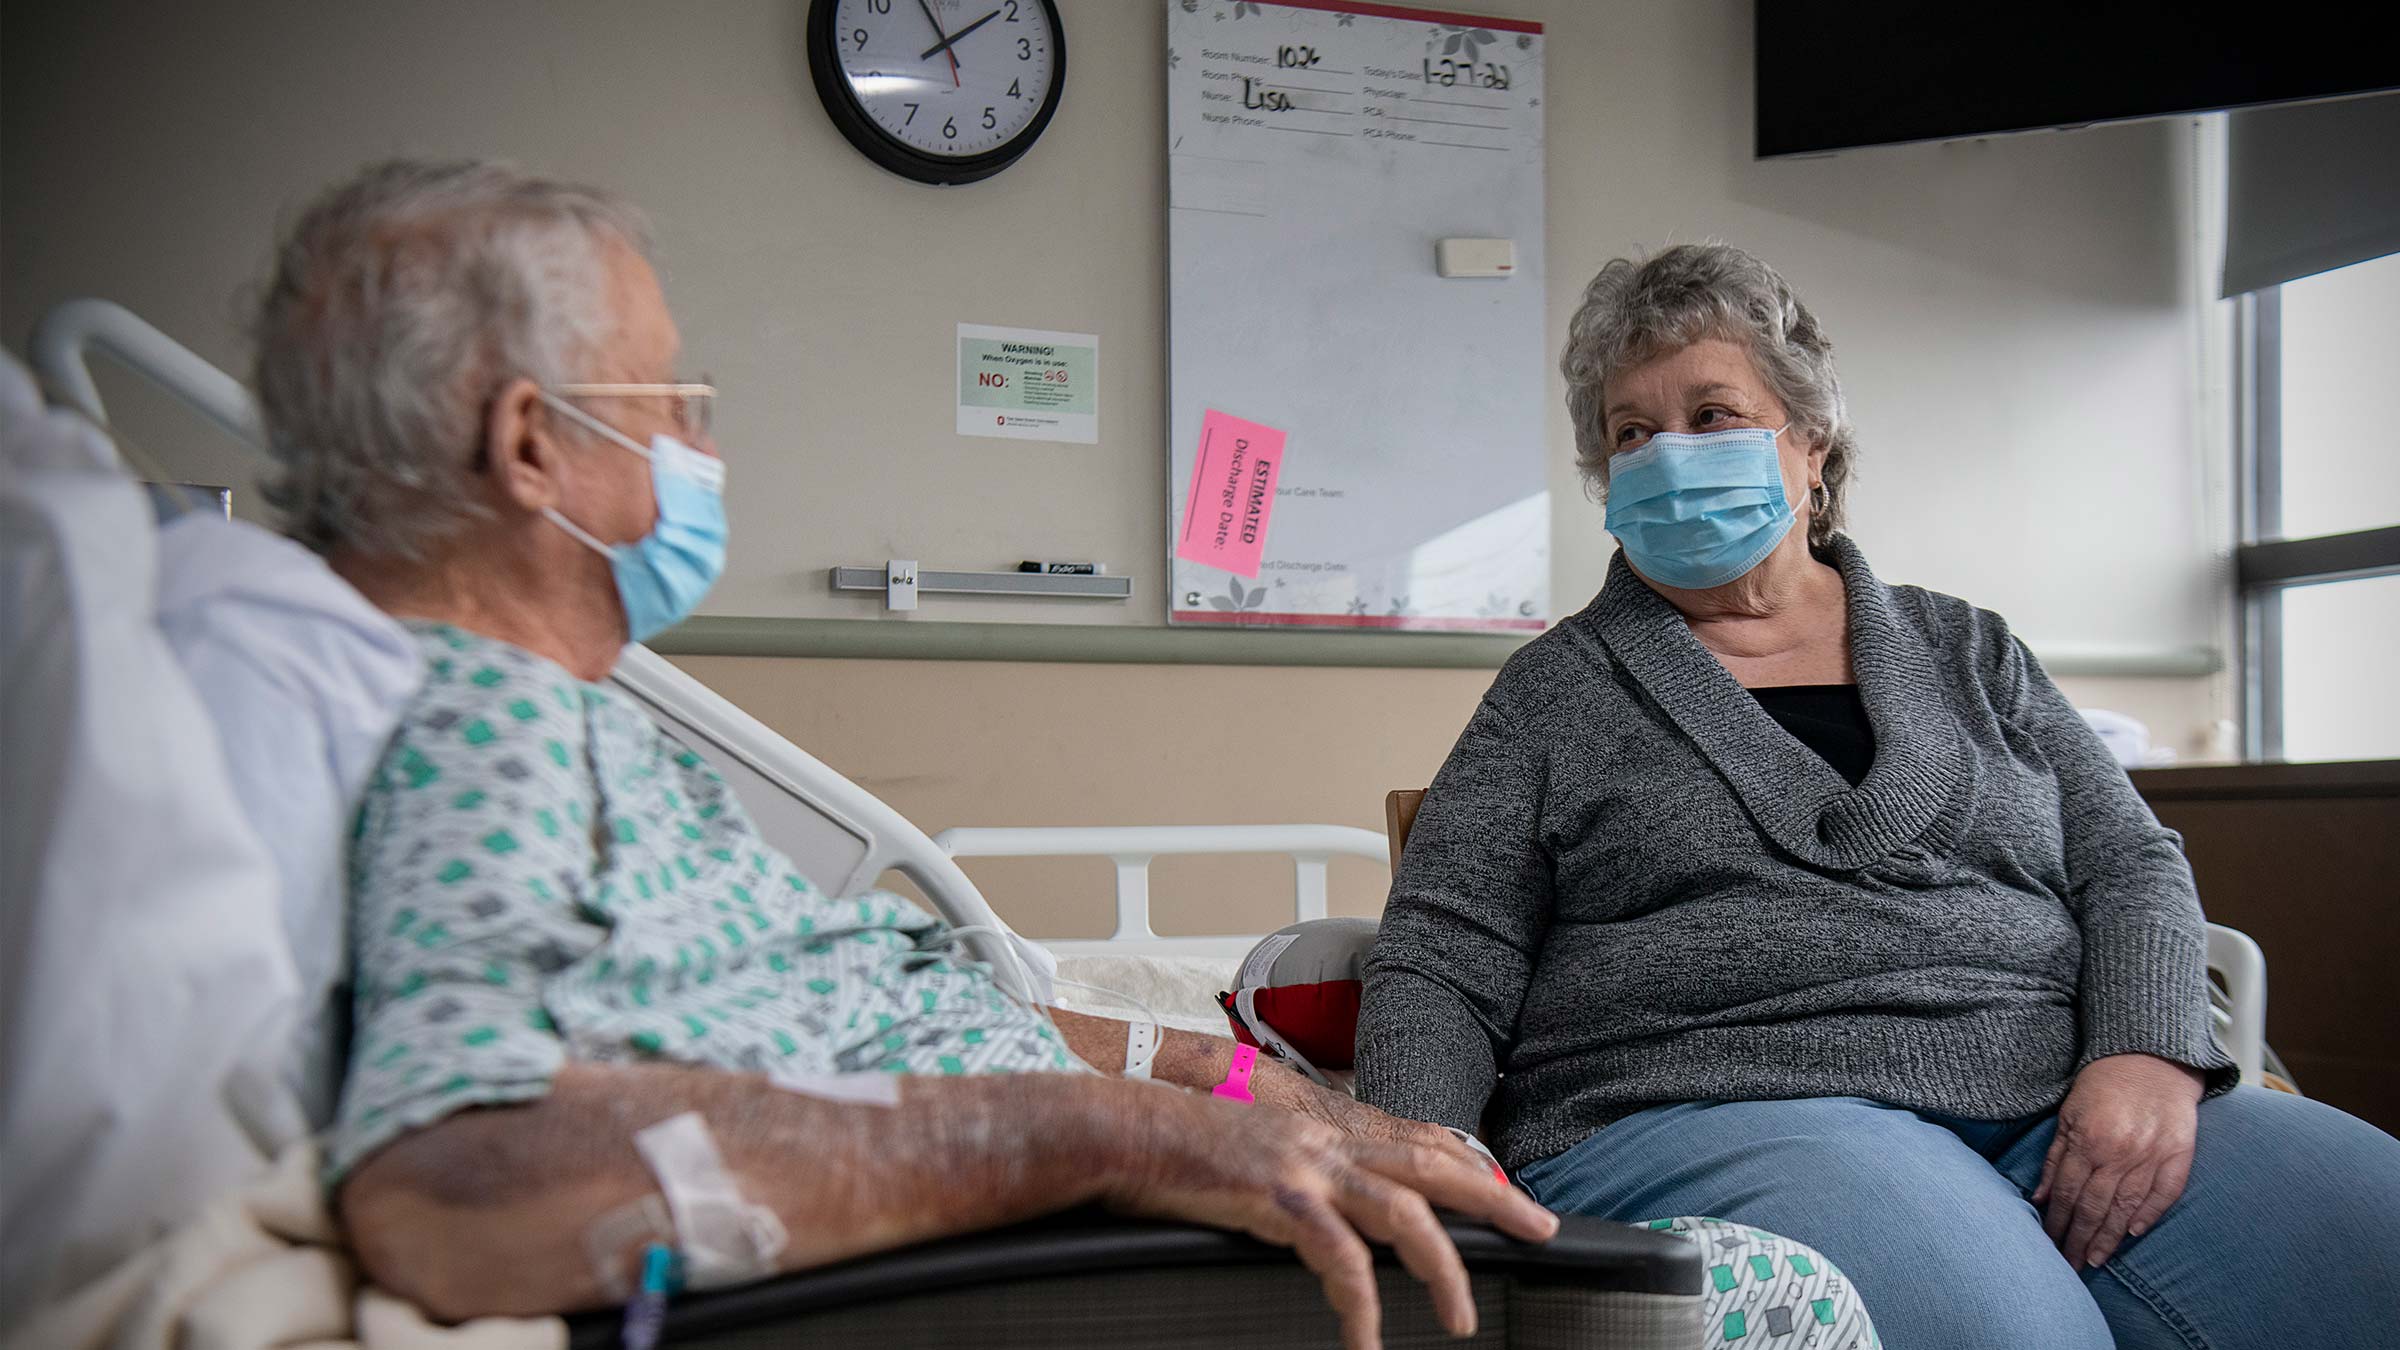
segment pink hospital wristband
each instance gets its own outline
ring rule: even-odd
[[[1256,1046],[1242,1045],[1235,1048],[1225,1079],[1212,1090],[1212,1095],[1246,1103],[1255,1103],[1249,1085],[1259,1052]]]

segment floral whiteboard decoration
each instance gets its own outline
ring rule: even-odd
[[[1500,38],[1489,30],[1458,25],[1444,25],[1436,29],[1437,36],[1444,29],[1451,30],[1441,49],[1442,55],[1460,55],[1468,62],[1476,61],[1479,47],[1498,43]]]
[[[1262,584],[1246,590],[1239,578],[1229,578],[1228,595],[1211,597],[1208,604],[1216,610],[1237,612],[1259,609],[1264,603],[1268,594],[1268,588]]]

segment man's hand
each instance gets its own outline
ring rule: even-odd
[[[1442,1127],[1391,1116],[1344,1093],[1323,1088],[1289,1067],[1261,1056],[1250,1083],[1258,1103],[1283,1108],[1365,1140],[1414,1144],[1447,1153],[1492,1178],[1491,1165]],[[1206,1092],[1223,1079],[1236,1043],[1228,1038],[1168,1029],[1164,1034],[1151,1072],[1158,1080]],[[1122,1072],[1127,1023],[1111,1018],[1053,1008],[1047,1010],[1073,1052],[1104,1072]]]
[[[2127,1054],[2096,1059],[2079,1072],[2058,1114],[2057,1130],[2031,1202],[2045,1210],[2045,1229],[2076,1268],[2104,1265],[2125,1236],[2140,1237],[2179,1199],[2189,1176],[2196,1138],[2196,1108],[2205,1087],[2199,1071],[2151,1055]]]
[[[1244,1231],[1261,1240],[1292,1249],[1323,1283],[1351,1350],[1370,1350],[1380,1344],[1380,1307],[1367,1238],[1393,1246],[1406,1269],[1428,1286],[1441,1323],[1456,1336],[1472,1335],[1477,1321],[1464,1264],[1431,1210],[1435,1205],[1494,1225],[1523,1240],[1543,1241],[1556,1234],[1558,1219],[1514,1188],[1498,1185],[1480,1161],[1463,1162],[1452,1152],[1409,1142],[1367,1138],[1269,1106],[1246,1106],[1200,1096],[1160,1093],[1148,1121],[1103,1196],[1112,1207],[1126,1213],[1191,1221]]]
[[[1441,1126],[1390,1115],[1347,1094],[1321,1087],[1303,1076],[1280,1065],[1271,1066],[1262,1059],[1259,1073],[1253,1078],[1253,1089],[1259,1102],[1278,1106],[1363,1140],[1412,1144],[1444,1153],[1505,1186],[1506,1180],[1494,1177],[1493,1165]]]

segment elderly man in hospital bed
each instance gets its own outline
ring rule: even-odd
[[[1475,1323],[1464,1267],[1431,1212],[1437,1204],[1538,1241],[1557,1221],[1440,1131],[1391,1119],[1268,1064],[1248,1080],[1256,1105],[1112,1076],[1150,1049],[1121,1022],[1021,1007],[947,947],[954,936],[913,903],[885,893],[833,900],[760,839],[720,778],[601,682],[624,649],[686,616],[721,570],[727,540],[721,495],[744,455],[710,440],[710,389],[676,380],[677,338],[635,214],[616,199],[486,164],[398,163],[373,168],[312,206],[286,240],[258,319],[255,381],[280,469],[269,492],[296,535],[415,636],[428,673],[363,796],[349,858],[355,1016],[349,1068],[327,1154],[328,1180],[367,1274],[447,1319],[588,1307],[635,1274],[644,1197],[727,1182],[740,1196],[706,1231],[674,1234],[696,1276],[729,1279],[812,1265],[1086,1203],[1237,1228],[1291,1248],[1320,1276],[1354,1343],[1372,1343],[1379,1322],[1366,1238],[1394,1245],[1455,1333]],[[1163,1082],[1207,1090],[1227,1081],[1232,1043],[1169,1031],[1148,1071]]]

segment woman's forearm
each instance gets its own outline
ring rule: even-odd
[[[1402,966],[1371,966],[1363,995],[1358,1035],[1356,1092],[1361,1100],[1394,1115],[1475,1132],[1499,1077],[1494,1045],[1466,1001],[1440,982]]]
[[[2212,1043],[2205,968],[2205,921],[2178,837],[2159,823],[2110,752],[2028,654],[2017,649],[2022,694],[2012,720],[2038,744],[2056,779],[2068,909],[2080,930],[2083,952],[2077,985],[2084,1062],[2127,1053],[2145,1054],[2219,1072],[2230,1063]]]

